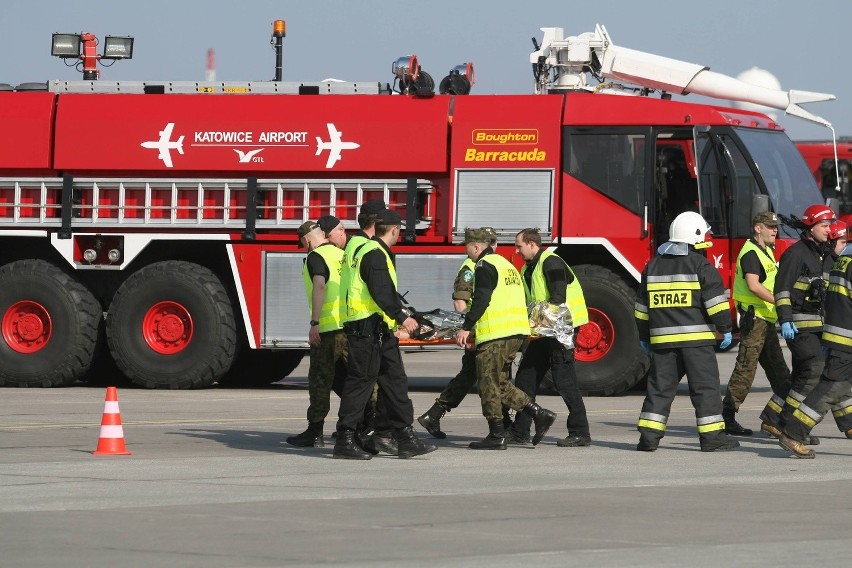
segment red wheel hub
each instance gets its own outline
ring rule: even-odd
[[[46,346],[52,336],[52,324],[49,312],[39,303],[27,300],[23,300],[14,304],[6,310],[2,320],[2,334],[5,341],[10,348],[19,353],[28,354],[38,352]]]
[[[154,305],[148,310],[143,319],[143,335],[146,342],[155,352],[167,355],[178,353],[187,347],[191,340],[193,332],[193,325],[190,313],[183,305],[165,300]]]
[[[589,322],[581,326],[579,333],[575,337],[575,358],[580,361],[591,362],[599,360],[606,356],[612,347],[615,339],[615,328],[607,315],[596,308],[588,308]]]

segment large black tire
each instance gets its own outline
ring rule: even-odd
[[[234,315],[230,299],[221,281],[211,270],[193,263],[180,261],[167,261],[153,264],[140,270],[128,278],[115,294],[107,316],[107,340],[114,362],[133,383],[148,388],[190,389],[210,386],[227,373],[234,361],[236,349],[236,332]]]
[[[276,350],[268,349],[251,349],[245,346],[241,351],[229,373],[218,382],[221,387],[234,388],[252,388],[265,387],[286,377],[300,364],[307,351],[303,349]]]
[[[72,384],[90,368],[95,354],[99,327],[102,320],[102,310],[96,299],[84,286],[54,265],[42,260],[23,260],[10,263],[0,268],[0,313],[2,333],[0,337],[0,386],[27,387],[57,387]]]
[[[608,269],[591,265],[579,265],[573,269],[582,286],[587,306],[590,310],[590,323],[588,329],[581,329],[581,334],[575,338],[577,345],[575,352],[579,388],[584,395],[597,396],[609,396],[624,393],[640,381],[646,375],[651,361],[640,348],[638,331],[634,317],[635,292],[617,275]]]

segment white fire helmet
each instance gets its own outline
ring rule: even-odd
[[[701,215],[695,212],[688,211],[680,214],[675,218],[671,224],[669,232],[670,237],[669,241],[695,245],[704,242],[707,234],[711,232],[711,227]]]

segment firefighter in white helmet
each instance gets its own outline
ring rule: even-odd
[[[635,312],[642,348],[651,355],[655,369],[648,379],[647,392],[638,423],[640,439],[636,450],[655,451],[664,435],[672,403],[682,374],[686,373],[691,397],[695,410],[701,450],[706,452],[730,450],[739,446],[738,442],[726,434],[721,405],[719,372],[715,354],[716,330],[725,335],[719,347],[724,349],[730,346],[732,325],[724,285],[719,273],[699,251],[712,245],[705,240],[711,228],[702,216],[694,212],[684,212],[676,217],[669,228],[669,241],[658,247],[658,255],[650,260],[643,272],[635,307]]]
[[[833,263],[831,253],[830,228],[835,219],[835,213],[826,205],[814,204],[806,209],[801,220],[802,228],[801,240],[786,250],[780,258],[774,289],[775,304],[783,336],[791,353],[792,365],[790,380],[791,385],[785,399],[773,394],[761,414],[761,429],[774,437],[780,437],[784,422],[792,417],[793,412],[812,389],[819,379],[819,367],[822,357],[820,339],[823,324],[822,313],[828,275]],[[806,443],[816,444],[819,440],[812,436]]]

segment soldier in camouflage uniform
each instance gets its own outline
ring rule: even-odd
[[[445,414],[458,406],[464,398],[472,389],[476,382],[476,371],[475,356],[472,350],[465,349],[462,359],[461,369],[440,394],[433,405],[428,411],[418,418],[418,422],[435,438],[443,439],[447,434],[440,429],[440,420]],[[454,302],[454,308],[457,312],[466,313],[469,308],[474,288],[474,275],[475,263],[469,258],[463,262],[454,281],[452,298]],[[490,243],[492,248],[496,248],[497,237],[495,230],[485,227],[491,236]]]
[[[784,359],[775,325],[777,318],[773,293],[777,267],[773,250],[780,222],[775,212],[760,212],[753,218],[753,237],[742,246],[736,262],[733,297],[739,313],[741,340],[735,366],[728,382],[723,402],[723,416],[726,433],[734,435],[751,436],[753,431],[740,425],[734,416],[750,391],[759,364],[764,370],[775,395],[783,398],[790,389],[790,370]]]
[[[310,365],[308,374],[309,406],[307,411],[308,429],[300,434],[286,439],[289,444],[299,447],[324,447],[323,432],[324,421],[330,410],[330,394],[332,390],[339,396],[342,390],[342,381],[346,374],[348,348],[346,336],[343,332],[339,306],[341,295],[340,280],[346,234],[340,220],[332,216],[324,216],[315,223],[308,221],[298,229],[299,241],[309,250],[304,262],[303,274],[311,319],[308,339],[310,347]]]
[[[481,441],[472,442],[469,447],[475,449],[506,450],[506,443],[502,409],[504,404],[518,411],[528,412],[535,425],[534,445],[539,442],[555,420],[555,414],[532,401],[529,396],[508,381],[509,369],[514,358],[530,331],[523,285],[520,274],[508,260],[496,254],[490,246],[491,233],[484,229],[467,229],[464,241],[468,258],[476,262],[474,273],[475,289],[461,330],[456,335],[456,343],[465,348],[473,330],[475,337],[475,358],[476,374],[479,381],[482,411],[489,424],[489,434]]]

